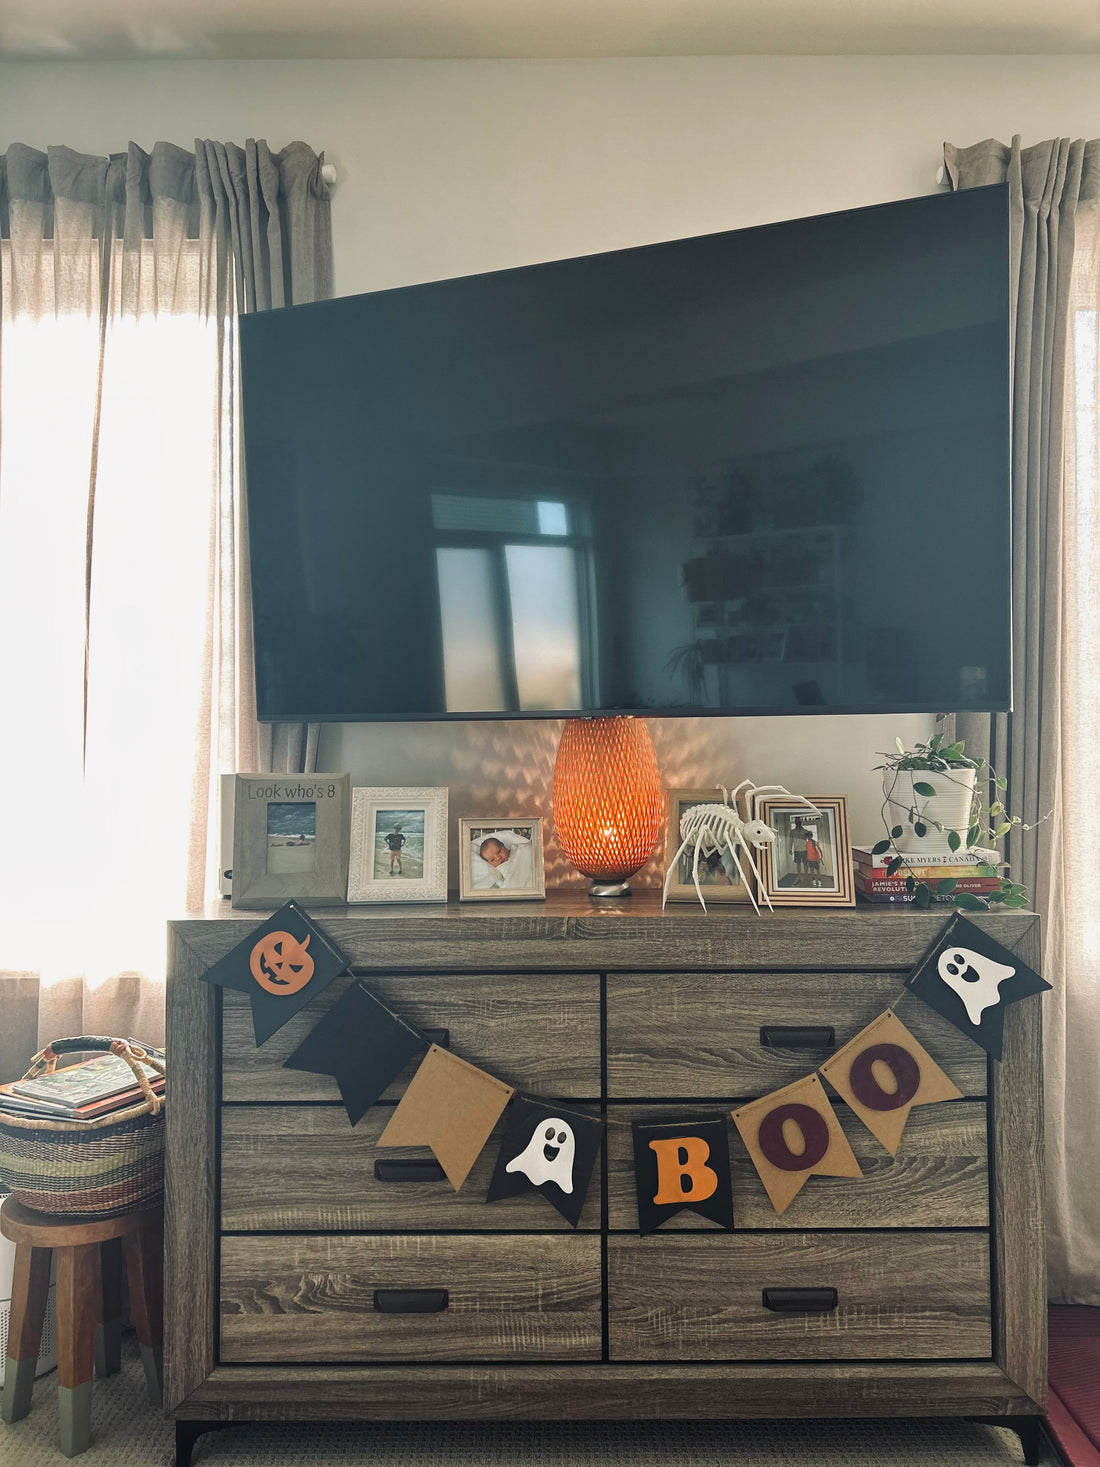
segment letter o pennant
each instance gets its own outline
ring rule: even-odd
[[[783,1214],[812,1174],[861,1178],[861,1169],[817,1075],[811,1075],[732,1112],[733,1119],[777,1214]]]
[[[962,1098],[960,1091],[894,1013],[888,1009],[821,1065],[821,1073],[890,1154],[895,1156],[912,1106]]]

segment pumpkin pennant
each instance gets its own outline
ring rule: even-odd
[[[284,1063],[287,1068],[332,1076],[337,1082],[350,1124],[356,1124],[414,1057],[427,1051],[430,1042],[422,1033],[389,1010],[361,980],[355,980]]]
[[[259,1047],[348,967],[347,958],[292,899],[283,906],[201,976],[204,982],[248,994],[251,1002],[254,1038]]]

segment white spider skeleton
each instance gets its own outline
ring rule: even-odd
[[[699,879],[700,858],[718,854],[724,864],[727,855],[746,890],[757,916],[760,910],[738,853],[740,849],[754,876],[767,907],[774,911],[753,853],[775,842],[778,834],[760,818],[744,818],[738,807],[739,797],[746,816],[750,813],[754,799],[764,792],[778,793],[803,804],[816,815],[822,813],[805,797],[792,795],[784,787],[776,785],[757,786],[750,780],[744,780],[730,792],[720,785],[724,801],[692,806],[683,813],[679,826],[682,842],[668,866],[664,885],[662,908],[667,902],[668,890],[678,862],[688,848],[693,846],[692,879],[704,912],[706,905]]]

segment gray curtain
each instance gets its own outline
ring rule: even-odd
[[[0,242],[3,252],[0,352],[5,419],[0,511],[0,671],[8,706],[24,713],[0,722],[0,764],[20,770],[8,814],[23,834],[0,869],[0,1080],[8,1080],[41,1041],[81,1031],[133,1034],[155,1043],[163,1033],[164,921],[201,905],[215,869],[219,772],[314,769],[317,729],[303,725],[259,726],[256,722],[239,430],[236,318],[240,313],[332,296],[330,197],[319,154],[299,141],[274,154],[266,144],[197,141],[191,150],[163,142],[108,157],[14,144],[0,155]],[[94,833],[88,853],[72,832]]]
[[[1100,996],[1075,947],[1075,904],[1095,903],[1094,891],[1074,891],[1074,868],[1066,843],[1095,755],[1071,736],[1076,690],[1069,674],[1069,630],[1077,618],[1098,616],[1094,601],[1075,605],[1068,591],[1077,533],[1066,466],[1074,432],[1072,309],[1079,236],[1090,235],[1100,189],[1100,143],[1056,139],[1023,149],[1017,136],[1009,146],[990,139],[965,148],[944,145],[945,166],[954,189],[1008,182],[1010,210],[1010,299],[1012,336],[1013,616],[1014,711],[1009,715],[959,715],[955,725],[969,752],[983,754],[1008,781],[1009,810],[1036,828],[1011,832],[1006,851],[1014,879],[1024,883],[1043,918],[1045,972],[1056,987],[1044,1007],[1051,1295],[1066,1301],[1100,1303],[1100,1200],[1094,1143],[1095,1055],[1087,1040],[1100,1026]]]

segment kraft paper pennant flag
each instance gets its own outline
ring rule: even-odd
[[[632,1124],[639,1227],[640,1234],[652,1233],[662,1222],[687,1208],[731,1231],[734,1225],[727,1125],[724,1115],[666,1121],[636,1121]]]
[[[820,1072],[891,1155],[896,1155],[911,1107],[962,1098],[962,1093],[890,1009],[868,1025],[819,1067]]]
[[[528,1096],[517,1096],[509,1111],[506,1129],[486,1199],[492,1202],[534,1190],[540,1192],[574,1228],[578,1225],[605,1128],[603,1120]]]
[[[381,1147],[430,1146],[455,1191],[460,1189],[514,1092],[513,1088],[433,1043],[377,1143]]]
[[[287,1068],[334,1076],[350,1122],[354,1126],[416,1055],[424,1053],[429,1047],[428,1038],[385,1006],[361,980],[355,981],[283,1064]]]
[[[1022,960],[967,919],[957,914],[946,926],[937,942],[914,970],[907,981],[908,988],[999,1061],[1002,1057],[1004,1012],[1008,1005],[1052,987]]]
[[[283,906],[201,976],[204,982],[246,993],[250,996],[255,1043],[259,1047],[348,967],[346,956],[292,899]]]
[[[812,1174],[861,1178],[860,1167],[818,1076],[813,1074],[732,1112],[733,1119],[777,1214],[783,1214]]]

